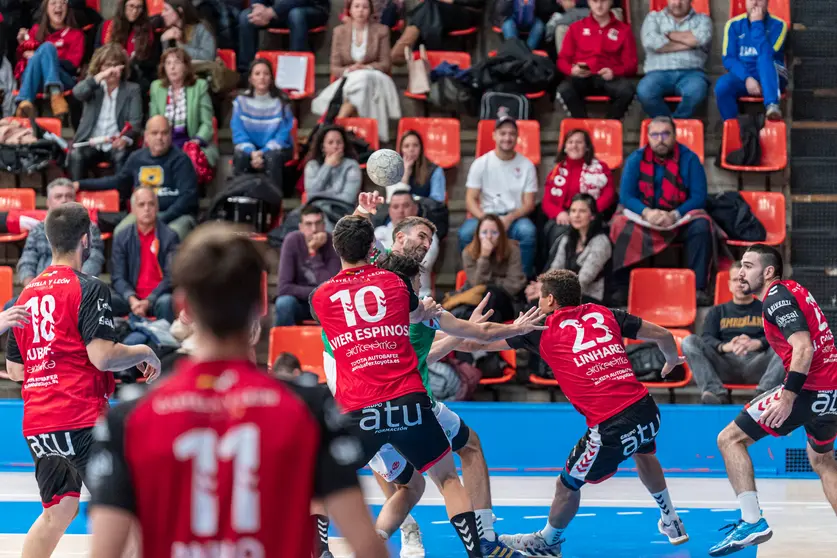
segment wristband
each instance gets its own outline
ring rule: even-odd
[[[357,209],[360,213],[368,215],[372,213],[371,212],[362,206],[358,205]]]
[[[790,371],[787,375],[784,385],[784,389],[792,392],[798,395],[802,389],[807,378],[807,374],[799,373],[800,372]]]

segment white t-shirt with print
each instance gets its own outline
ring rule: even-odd
[[[503,215],[522,207],[522,197],[524,193],[536,193],[538,189],[536,170],[534,164],[524,156],[517,152],[511,160],[505,161],[498,158],[496,152],[492,150],[474,161],[469,170],[466,183],[466,188],[481,190],[481,207],[483,212]]]

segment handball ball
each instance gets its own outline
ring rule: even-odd
[[[387,187],[397,183],[402,179],[404,172],[404,163],[402,157],[395,151],[388,149],[381,149],[374,152],[368,159],[366,171],[371,180],[378,186]]]

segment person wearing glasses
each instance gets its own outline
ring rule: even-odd
[[[713,237],[712,222],[705,210],[707,191],[705,170],[698,156],[686,146],[676,141],[675,122],[669,116],[659,116],[652,119],[648,128],[647,145],[631,154],[626,161],[622,175],[620,189],[620,202],[624,209],[621,215],[614,217],[611,227],[611,239],[614,244],[613,272],[622,270],[623,282],[631,266],[664,250],[670,243],[677,242],[684,245],[689,268],[695,271],[698,305],[709,306],[712,300],[707,291],[713,252]]]

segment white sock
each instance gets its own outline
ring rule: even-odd
[[[476,519],[478,534],[480,539],[484,539],[490,541],[496,540],[496,535],[493,526],[494,520],[493,511],[490,509],[480,509],[474,511]]]
[[[750,491],[748,492],[743,492],[738,495],[738,499],[741,511],[742,518],[746,523],[754,524],[758,522],[761,515],[757,492]]]
[[[678,518],[676,511],[671,501],[668,490],[667,488],[662,491],[657,493],[652,493],[652,495],[659,507],[661,512],[661,516],[665,524],[669,524]]]
[[[551,546],[557,543],[561,540],[564,530],[565,529],[557,529],[551,526],[551,525],[547,520],[547,523],[543,529],[540,532],[546,543]]]

